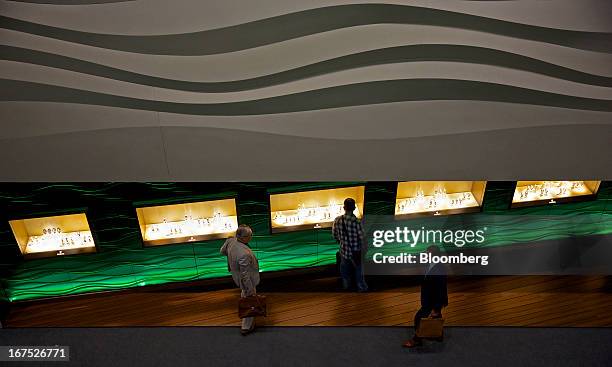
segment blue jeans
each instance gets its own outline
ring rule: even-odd
[[[355,266],[352,261],[341,257],[340,268],[341,278],[342,276],[343,288],[346,290],[350,288],[355,280],[356,284],[357,290],[362,291],[367,291],[368,287],[365,281],[363,273],[363,268],[362,264]]]

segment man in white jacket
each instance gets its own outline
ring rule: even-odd
[[[241,288],[241,297],[248,297],[256,294],[256,287],[260,282],[258,261],[253,252],[249,247],[248,244],[252,238],[252,229],[246,225],[240,225],[236,232],[236,236],[227,239],[219,251],[228,258],[228,268],[236,285]],[[246,335],[255,330],[255,317],[242,318],[241,334]]]

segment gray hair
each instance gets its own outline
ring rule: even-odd
[[[245,238],[251,236],[252,234],[253,233],[251,228],[247,225],[241,224],[236,231],[236,237],[239,238]]]

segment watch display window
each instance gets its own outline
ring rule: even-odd
[[[33,218],[11,220],[9,223],[22,255],[26,258],[52,257],[57,256],[96,252],[96,245],[85,213],[61,215]]]
[[[594,199],[600,186],[601,181],[518,181],[514,193],[511,207],[520,207],[578,201]]]
[[[136,208],[139,225],[144,246],[154,246],[199,241],[231,237],[238,227],[236,203],[234,198],[227,199],[154,206],[140,207]]]
[[[486,181],[410,181],[398,183],[397,190],[395,210],[396,217],[403,218],[414,216],[445,215],[475,212],[479,212],[481,209],[486,185]]]
[[[360,219],[363,213],[364,198],[365,186],[353,186],[339,188],[297,192],[276,194],[270,194],[270,209],[272,233],[310,229],[331,227],[336,217],[344,214],[343,203],[346,198],[353,198],[356,203],[355,215]]]

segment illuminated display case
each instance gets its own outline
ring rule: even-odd
[[[85,212],[80,213],[41,217],[10,220],[9,223],[22,255],[27,259],[89,253],[93,253],[97,251],[95,240],[91,230]]]
[[[144,246],[155,246],[225,238],[229,237],[234,234],[238,226],[236,203],[234,198],[226,199],[184,203],[156,206],[138,207],[136,210]]]
[[[596,197],[601,181],[517,181],[511,205],[512,208],[530,206],[568,202],[577,201],[590,200]]]
[[[276,194],[270,194],[270,201],[271,227],[272,233],[285,232],[308,229],[331,227],[333,222],[336,217],[344,213],[343,207],[343,203],[346,198],[353,198],[356,203],[356,209],[354,213],[360,219],[363,212],[365,186],[352,186],[348,187],[339,188]]]
[[[411,181],[407,182],[398,182],[395,210],[395,218],[403,218],[421,216],[458,214],[462,213],[479,212],[481,209],[486,185],[486,181]]]

